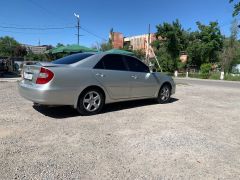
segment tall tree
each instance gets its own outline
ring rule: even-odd
[[[65,45],[61,43],[57,43],[56,47],[58,47],[56,48],[60,47]]]
[[[219,61],[218,53],[222,50],[223,46],[223,39],[224,39],[223,35],[222,35],[217,22],[210,22],[209,25],[204,25],[197,21],[198,31],[194,32],[191,33],[189,37],[189,45],[187,49],[187,52],[189,56],[189,61],[188,63],[192,65],[197,65],[199,68],[201,64],[206,63],[214,63]]]
[[[23,57],[28,54],[27,53],[26,47],[18,45],[18,47],[17,45],[14,49],[14,56],[17,57]]]
[[[105,51],[109,50],[113,48],[112,44],[109,42],[104,42],[100,44],[100,49],[101,51]]]
[[[178,65],[180,52],[186,49],[188,42],[187,38],[187,34],[185,30],[182,27],[179,21],[180,20],[177,20],[171,23],[164,23],[157,26],[157,31],[156,36],[158,40],[153,43],[153,46],[158,49],[161,47],[164,47],[164,49],[170,56],[172,60],[172,62],[166,64],[172,64],[171,67],[171,69],[176,70]],[[161,52],[163,50],[162,48]]]
[[[239,46],[239,42],[237,41],[238,31],[239,33],[238,25],[238,21],[236,19],[232,22],[231,29],[231,33],[230,37],[225,39],[224,43],[224,47],[222,52],[221,55],[221,60],[222,70],[226,72],[229,72],[234,64],[234,59],[236,62],[238,55],[239,57],[239,52],[238,50]]]
[[[21,46],[20,45],[14,38],[7,36],[3,37],[0,37],[0,55],[3,56],[14,56],[14,50],[17,46]]]
[[[239,14],[240,10],[240,2],[235,2],[234,7],[233,16],[237,16]],[[236,0],[229,0],[230,3],[232,3]]]

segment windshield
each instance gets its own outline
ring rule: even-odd
[[[95,54],[92,53],[77,53],[79,54],[75,54],[71,55],[58,59],[54,61],[51,62],[54,64],[72,64],[80,61],[93,55]]]

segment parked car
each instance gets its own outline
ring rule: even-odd
[[[150,72],[149,67],[135,57],[120,54],[102,53],[79,53],[62,58],[49,63],[40,62],[34,65],[25,65],[23,68],[23,79],[19,83],[19,91],[22,96],[36,104],[45,105],[71,105],[82,115],[91,115],[99,113],[105,104],[122,101],[155,98],[158,103],[165,103],[169,101],[171,95],[175,93],[175,84],[172,78],[161,73],[154,72]]]

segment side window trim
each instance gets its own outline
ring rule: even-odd
[[[131,72],[129,65],[128,65],[126,57],[128,57],[124,55],[122,58],[123,58],[123,61],[126,67],[126,70],[130,72]]]

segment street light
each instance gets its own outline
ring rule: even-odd
[[[80,24],[80,18],[79,14],[74,13],[74,15],[77,19],[77,26],[78,32],[77,36],[78,40],[78,46],[79,44],[79,38],[80,34],[79,36]]]
[[[78,14],[74,13],[74,16],[78,18],[79,20],[80,16]]]

